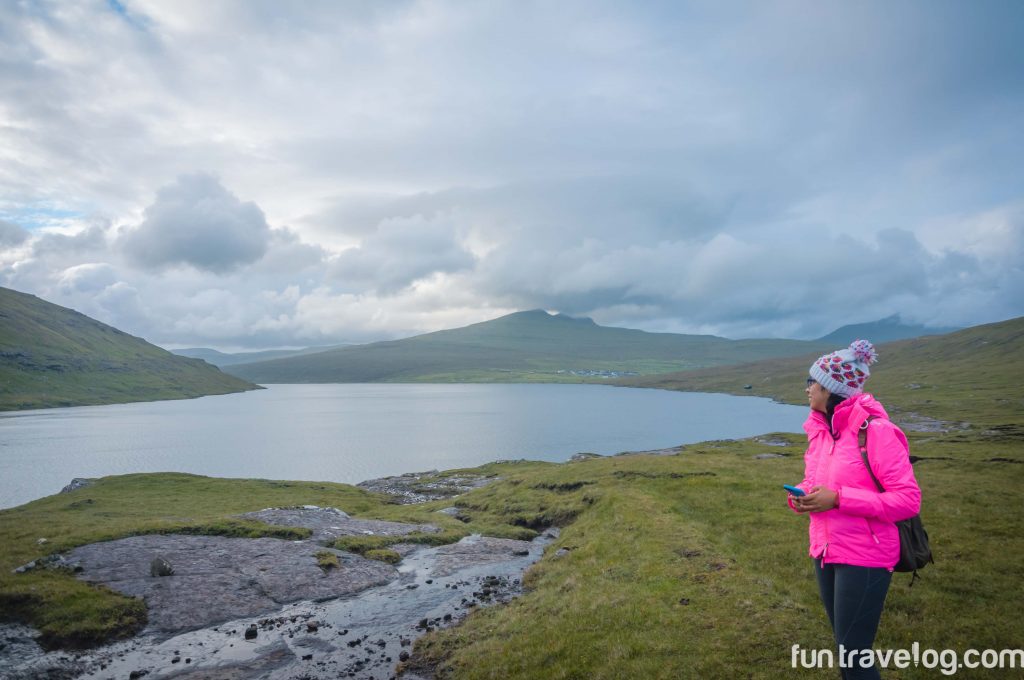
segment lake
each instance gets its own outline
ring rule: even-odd
[[[137,472],[178,471],[212,476],[350,482],[409,472],[474,466],[500,459],[525,459],[563,462],[579,451],[603,454],[663,448],[712,439],[741,438],[772,431],[800,432],[808,407],[779,404],[762,398],[590,385],[542,384],[320,384],[312,385],[272,385],[266,390],[194,399],[0,413],[0,507],[10,507],[57,492],[74,477],[92,477]]]

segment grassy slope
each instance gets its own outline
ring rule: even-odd
[[[492,382],[519,381],[582,381],[581,377],[559,374],[559,370],[604,370],[633,371],[644,374],[727,364],[754,357],[785,356],[818,348],[819,344],[790,340],[729,340],[712,336],[680,335],[599,326],[588,320],[549,315],[539,311],[522,312],[466,327],[430,333],[401,340],[340,348],[315,354],[226,367],[233,374],[261,383],[290,382],[354,382],[469,381]]]
[[[874,365],[868,387],[895,415],[916,413],[948,421],[968,421],[979,427],[1015,422],[1024,409],[1021,352],[1024,347],[1024,322],[1023,318],[974,327],[948,334],[885,343],[878,346],[879,362]],[[700,391],[767,396],[787,403],[806,404],[805,381],[809,366],[820,354],[810,353],[803,356],[765,360],[754,363],[616,381],[620,385],[689,391]]]
[[[431,665],[441,678],[821,677],[824,673],[790,669],[790,645],[824,649],[831,645],[806,552],[806,519],[787,510],[780,484],[801,478],[803,443],[799,435],[781,435],[790,445],[770,448],[753,440],[709,442],[688,446],[680,456],[599,458],[561,465],[537,462],[490,464],[474,471],[500,475],[501,481],[456,499],[470,524],[433,512],[452,501],[400,507],[346,485],[210,479],[185,475],[133,475],[106,479],[96,486],[0,512],[0,610],[34,622],[55,639],[88,640],[135,629],[141,616],[137,603],[82,585],[65,574],[10,575],[9,568],[43,554],[105,537],[184,526],[213,533],[247,533],[254,528],[228,522],[229,514],[275,505],[306,504],[335,505],[362,517],[441,523],[448,541],[468,531],[527,538],[535,527],[557,523],[564,531],[526,578],[529,592],[506,607],[480,610],[454,629],[432,633],[417,643],[414,663]],[[953,414],[978,426],[947,433],[909,433],[924,498],[923,514],[937,560],[911,590],[903,573],[893,580],[876,647],[908,649],[913,641],[934,649],[1017,648],[1024,637],[1019,582],[1024,570],[1024,538],[1020,529],[1024,506],[1024,419],[1019,402],[991,415],[992,399],[1020,399],[1021,389],[1000,376],[1021,375],[1021,340],[1008,321],[953,340],[976,350],[963,360],[917,367],[914,376],[931,390],[927,415]],[[895,383],[885,391],[886,405],[902,412],[921,409],[919,391]],[[871,381],[906,369],[890,348]],[[378,539],[351,539],[342,546],[363,550],[384,546]],[[922,668],[886,673],[889,678],[937,677]],[[987,370],[992,351],[1002,358],[1001,372]],[[756,460],[754,454],[787,453],[783,458]]]
[[[257,386],[224,373],[201,361],[178,357],[160,348],[76,312],[9,289],[0,288],[0,410],[22,409],[182,398],[243,391]]]

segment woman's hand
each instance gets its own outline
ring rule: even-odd
[[[821,512],[829,510],[835,507],[837,496],[835,492],[827,488],[820,486],[816,486],[812,488],[811,492],[803,496],[793,498],[794,507],[800,512]]]

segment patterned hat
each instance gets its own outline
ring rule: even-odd
[[[872,343],[866,340],[855,340],[848,349],[840,350],[822,356],[811,365],[809,373],[811,377],[829,392],[847,397],[860,393],[866,380],[870,374],[868,366],[877,361],[877,354]]]

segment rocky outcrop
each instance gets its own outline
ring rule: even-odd
[[[496,476],[490,476],[470,474],[441,476],[436,469],[427,472],[407,473],[399,476],[387,477],[360,482],[357,486],[369,491],[393,496],[400,504],[412,504],[453,497],[487,485],[500,479]]]
[[[243,514],[238,517],[262,522],[273,525],[308,528],[313,531],[312,540],[323,543],[328,543],[341,536],[366,535],[403,536],[415,533],[437,533],[441,531],[440,527],[430,524],[414,524],[375,520],[354,519],[344,512],[335,508],[323,508],[315,506],[303,506],[290,508],[271,508]]]
[[[78,578],[103,585],[126,595],[145,598],[149,611],[149,630],[170,633],[190,630],[241,617],[253,616],[279,609],[282,604],[302,600],[322,600],[347,595],[394,580],[399,575],[393,566],[341,551],[333,551],[338,558],[339,568],[324,570],[319,567],[315,554],[326,549],[312,542],[294,542],[270,538],[248,539],[200,536],[146,535],[76,547],[64,561],[79,571]],[[158,557],[174,567],[171,575],[151,576],[152,562]]]

